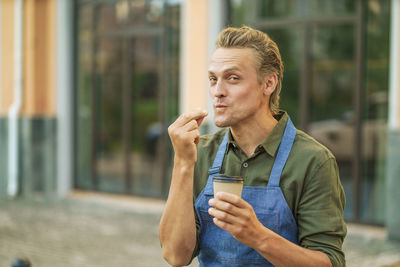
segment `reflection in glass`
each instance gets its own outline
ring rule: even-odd
[[[76,186],[80,188],[158,197],[165,195],[171,160],[166,134],[167,125],[177,113],[179,62],[179,28],[180,8],[179,4],[170,4],[160,0],[145,1],[141,0],[131,1],[92,2],[78,5],[77,100],[77,174]]]
[[[159,44],[160,40],[156,37],[143,37],[141,38],[136,38],[129,44],[133,48],[133,56],[130,63],[132,66],[134,75],[132,78],[132,83],[133,93],[131,110],[132,118],[132,130],[131,163],[131,171],[133,179],[133,188],[135,193],[138,194],[148,191],[161,189],[156,187],[161,183],[154,180],[162,177],[160,166],[160,148],[158,142],[162,132],[163,123],[161,123],[159,98],[160,76],[158,71],[161,63],[161,52]]]
[[[247,24],[265,31],[278,43],[285,65],[285,70],[281,101],[281,106],[292,114],[297,111],[308,128],[308,132],[332,150],[338,161],[340,173],[347,200],[345,211],[345,219],[372,223],[383,224],[385,215],[384,201],[387,108],[389,40],[390,0],[368,0],[364,1],[344,0],[327,1],[321,0],[229,0],[228,5],[228,24],[235,26]],[[361,136],[355,136],[355,117],[362,119],[360,128]],[[363,36],[364,51],[357,51],[357,36]],[[356,81],[356,72],[361,64],[366,67],[360,71],[364,80]],[[361,83],[361,99],[354,99],[357,83]],[[361,111],[353,109],[356,101],[361,101],[362,109],[360,114],[354,113]],[[361,147],[355,149],[354,142],[355,138],[361,138]],[[359,155],[361,160],[361,166],[353,166],[353,162],[357,162]],[[355,172],[360,172],[360,177],[352,177]],[[360,199],[355,199],[355,193],[360,193]],[[356,59],[357,52],[362,52],[361,57]],[[358,179],[360,184],[353,186]],[[295,89],[300,86],[299,94]],[[355,213],[355,207],[361,208]],[[361,25],[356,25],[363,18]]]
[[[238,27],[242,26],[243,24],[247,25],[251,25],[253,24],[255,19],[256,19],[256,14],[254,14],[254,12],[257,2],[257,0],[231,0],[227,2],[228,23],[227,24],[231,26]]]
[[[279,1],[271,0],[258,0],[259,9],[259,17],[267,19],[283,18],[294,19],[299,19],[317,17],[336,17],[346,15],[352,15],[355,11],[355,7],[356,1],[352,0],[331,1],[311,0],[283,0]]]
[[[354,25],[340,25],[338,26],[319,26],[315,28],[313,32],[312,47],[312,82],[310,90],[311,103],[310,110],[310,120],[312,122],[330,119],[339,118],[351,120],[353,88],[355,87],[355,54],[353,42],[346,42],[343,40],[353,40],[354,36]]]
[[[360,213],[362,221],[372,223],[383,224],[385,220],[385,198],[386,156],[387,118],[388,120],[388,85],[389,45],[390,1],[368,1],[368,6],[366,20],[366,28],[367,32],[366,49],[367,53],[366,64],[365,91],[363,98],[362,126],[363,130],[362,155],[361,186],[361,208]]]
[[[77,64],[79,67],[79,71],[77,71],[77,87],[81,89],[77,91],[77,135],[78,135],[76,148],[77,156],[76,164],[77,166],[77,174],[75,178],[75,185],[84,188],[88,188],[92,185],[89,177],[91,177],[90,166],[90,161],[91,157],[90,153],[91,119],[92,112],[91,107],[91,93],[90,88],[92,87],[91,70],[91,63],[93,60],[92,50],[93,28],[93,6],[83,6],[78,15],[79,27],[78,38],[78,44],[80,51],[80,55],[77,60]],[[79,177],[86,177],[86,179],[76,179]]]
[[[114,4],[108,4],[102,3],[104,4],[99,4],[96,6],[98,17],[98,21],[96,26],[98,30],[98,33],[104,33],[105,31],[118,30],[122,25],[121,21],[118,18],[118,14],[119,14],[116,9]]]
[[[95,101],[97,101],[97,110],[91,118],[96,120],[96,150],[97,170],[99,182],[98,186],[106,191],[117,192],[123,190],[124,155],[123,146],[124,144],[122,138],[123,134],[120,124],[123,119],[123,112],[121,108],[121,102],[123,91],[121,80],[122,72],[121,64],[122,54],[122,39],[107,38],[98,40],[98,50],[96,56],[96,60],[98,72],[98,89]],[[120,181],[115,182],[116,178]]]
[[[299,125],[299,102],[300,74],[300,66],[301,62],[297,59],[301,58],[301,29],[297,27],[289,29],[270,29],[265,31],[278,45],[284,65],[284,71],[282,87],[280,98],[280,108],[288,112],[293,122],[296,126]]]
[[[354,133],[353,89],[356,85],[354,78],[355,76],[355,55],[353,39],[354,33],[354,26],[350,24],[333,26],[326,26],[322,25],[314,28],[312,35],[312,50],[311,73],[312,81],[310,91],[310,121],[309,132],[315,138],[330,149],[336,158],[339,166],[341,180],[347,197],[347,203],[344,215],[349,216],[353,210],[353,179],[352,174]]]

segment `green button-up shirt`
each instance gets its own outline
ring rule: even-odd
[[[333,266],[345,266],[345,258],[342,249],[342,244],[347,231],[343,216],[345,201],[344,191],[340,181],[336,160],[329,150],[304,132],[298,130],[290,153],[281,177],[280,186],[298,226],[299,244],[306,248],[321,251],[327,254],[331,261]],[[248,157],[234,141],[230,133],[229,137],[228,148],[225,155],[221,173],[244,177],[244,186],[267,186],[271,170],[288,120],[287,112],[280,112],[276,117],[278,123],[263,143],[258,146],[252,156]],[[208,171],[211,167],[220,144],[227,129],[223,129],[214,134],[201,136],[198,146],[198,159],[195,166],[194,175],[194,199],[196,199],[207,183]],[[198,218],[196,218],[198,238],[201,230]],[[194,255],[198,255],[198,240]]]

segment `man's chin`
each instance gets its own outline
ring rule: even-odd
[[[215,120],[214,123],[216,126],[222,128],[230,126],[228,125],[230,124],[224,121],[219,121]]]

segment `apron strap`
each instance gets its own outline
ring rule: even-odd
[[[289,116],[284,133],[281,141],[275,161],[273,166],[271,172],[269,179],[268,186],[278,186],[279,188],[280,179],[283,169],[285,165],[293,144],[295,137],[296,133],[296,129],[293,124]]]
[[[209,176],[220,172],[224,157],[226,150],[228,139],[228,137],[229,129],[226,133],[222,142],[218,148],[218,150],[212,166],[209,170],[208,173]]]
[[[218,148],[217,153],[212,166],[209,170],[208,173],[208,179],[207,184],[204,190],[206,194],[213,194],[213,183],[212,178],[215,174],[219,174],[221,170],[221,168],[227,147],[229,130],[227,130],[222,142]]]

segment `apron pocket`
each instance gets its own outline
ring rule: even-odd
[[[278,230],[280,229],[279,224],[279,214],[274,212],[270,212],[272,213],[268,213],[256,214],[259,221],[267,228],[273,231],[278,234],[279,234],[280,231]]]
[[[201,220],[204,221],[211,221],[211,222],[213,221],[213,217],[207,212],[209,211],[199,210]]]

